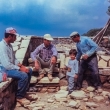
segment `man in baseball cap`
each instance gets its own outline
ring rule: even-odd
[[[36,48],[31,54],[31,58],[35,61],[35,67],[38,71],[39,72],[39,76],[38,80],[40,80],[45,76],[43,75],[47,73],[47,75],[50,81],[54,80],[53,79],[52,74],[53,74],[53,70],[57,61],[57,53],[58,55],[56,48],[52,43],[51,45],[51,41],[53,41],[53,39],[51,35],[49,34],[45,34],[43,38],[43,43]],[[36,56],[37,54],[37,58]],[[48,69],[45,69],[46,68]]]
[[[18,35],[16,31],[17,30],[11,27],[5,29],[5,33],[11,34]]]
[[[5,29],[4,38],[0,43],[0,68],[4,68],[2,69],[7,71],[6,72],[7,76],[12,78],[18,81],[18,87],[16,97],[18,98],[16,98],[18,102],[20,102],[23,106],[24,104],[28,104],[31,102],[25,98],[26,92],[29,87],[30,79],[31,79],[32,71],[30,68],[27,68],[21,64],[20,63],[15,57],[15,54],[12,47],[11,43],[14,43],[15,39],[16,41],[16,36],[17,34],[16,29],[15,29],[11,27]]]
[[[84,37],[80,36],[78,32],[73,32],[70,34],[70,38],[76,43],[77,51],[78,52],[76,56],[76,59],[79,61],[80,60],[79,72],[78,77],[78,82],[79,90],[82,86],[82,84],[84,73],[88,68],[91,72],[92,85],[97,89],[100,90],[101,88],[101,83],[99,75],[98,64],[97,58],[96,51],[98,47],[98,46],[92,39],[88,37]],[[80,59],[81,57],[81,61]]]

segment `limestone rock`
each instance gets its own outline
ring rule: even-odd
[[[16,42],[20,42],[22,38],[21,37],[17,37]]]
[[[73,91],[70,95],[71,98],[80,99],[87,98],[87,97],[84,91]]]
[[[104,96],[108,96],[110,92],[106,91],[102,91],[102,95]]]
[[[49,103],[53,103],[55,101],[51,99],[48,99],[47,102]]]
[[[10,44],[14,47],[20,45],[20,42],[18,42],[14,41],[16,42]]]
[[[74,101],[70,101],[69,106],[73,108],[77,108],[76,107],[78,103],[79,102]]]
[[[33,84],[37,82],[37,77],[33,76],[31,76],[31,80],[30,83]]]
[[[59,78],[57,77],[53,77],[53,80],[51,81],[49,81],[48,77],[45,77],[41,79],[38,83],[59,83]]]
[[[98,102],[103,102],[104,101],[104,97],[100,96],[95,96],[94,98],[93,96],[93,101]]]
[[[18,46],[14,46],[13,48],[13,52],[14,51],[18,50]]]
[[[68,86],[62,86],[61,85],[60,90],[65,90],[66,91]]]
[[[101,55],[101,58],[106,61],[109,61],[110,60],[110,56]]]
[[[27,48],[29,44],[30,40],[22,40],[20,47],[21,48]]]
[[[63,98],[59,97],[61,98],[56,97],[56,101],[61,102],[67,102],[68,101],[67,98]]]
[[[68,91],[61,90],[56,93],[58,94],[55,94],[55,98],[57,99],[58,98],[66,98],[68,95]]]
[[[25,54],[27,50],[27,48],[22,48],[18,50],[17,50],[15,55],[17,59],[24,59]]]
[[[60,64],[60,68],[64,68],[64,67],[65,63],[64,65],[65,59],[65,55],[64,54],[60,54],[60,61],[61,59]]]
[[[96,107],[100,106],[99,105],[93,102],[86,102],[86,106],[91,108],[92,107],[96,108]]]
[[[100,67],[104,67],[102,68],[107,67],[107,62],[102,59],[98,62],[98,66]]]
[[[92,92],[96,89],[93,87],[89,86],[88,88],[87,86],[87,90],[91,92]]]

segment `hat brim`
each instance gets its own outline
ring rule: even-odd
[[[43,38],[50,41],[53,41],[55,39],[51,38]]]

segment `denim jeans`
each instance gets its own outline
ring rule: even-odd
[[[68,89],[69,93],[73,92],[74,88],[74,77],[68,76],[67,77],[68,85]]]
[[[5,73],[6,71],[7,76],[11,78],[16,79],[18,82],[17,94],[17,98],[20,98],[18,99],[24,98],[24,97],[29,86],[32,73],[32,69],[29,69],[29,73],[22,72],[18,70],[13,70],[15,69],[11,70],[7,70],[3,67],[1,66],[2,69]]]
[[[83,58],[80,63],[79,70],[78,81],[78,85],[81,89],[82,85],[82,84],[84,77],[84,73],[85,73],[87,69],[89,69],[91,73],[91,77],[90,81],[91,79],[93,84],[92,85],[96,88],[99,86],[101,86],[101,82],[99,77],[99,73],[98,66],[97,56],[92,56],[94,57],[88,58],[87,60],[83,60]]]

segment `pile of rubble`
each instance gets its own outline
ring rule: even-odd
[[[96,91],[98,90],[96,90],[92,87],[90,86],[86,88],[82,88],[81,90],[77,90],[73,91],[70,95],[69,93],[68,95],[67,86],[61,86],[59,91],[51,94],[49,94],[46,92],[44,93],[43,92],[41,98],[40,96],[36,95],[39,93],[34,93],[34,95],[35,99],[30,101],[32,102],[28,105],[23,105],[25,109],[23,110],[27,109],[32,110],[56,110],[54,109],[61,110],[72,110],[73,108],[75,109],[82,110],[86,110],[90,109],[91,110],[96,108],[100,108],[100,105],[103,104],[107,107],[108,106],[109,108],[110,103],[108,99],[109,95],[110,97],[110,92],[102,90]],[[17,104],[17,106],[15,110],[21,106],[22,105]],[[32,93],[28,94],[28,95],[32,96]],[[43,95],[45,96],[43,97],[42,97]]]

